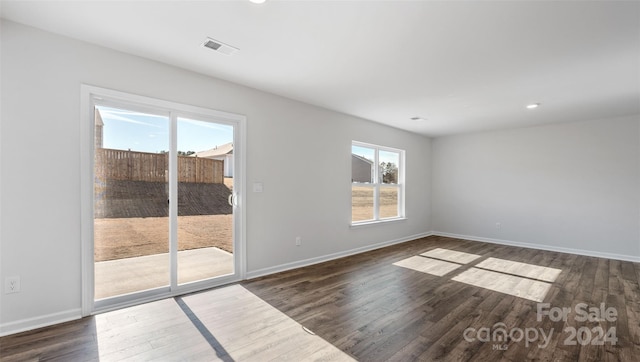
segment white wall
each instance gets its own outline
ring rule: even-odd
[[[1,174],[0,279],[13,275],[21,275],[22,293],[0,295],[0,332],[6,333],[16,326],[31,325],[79,316],[81,303],[80,206],[80,87],[81,83],[182,103],[247,115],[247,182],[249,191],[252,181],[264,182],[264,192],[246,194],[248,271],[255,274],[334,254],[426,233],[431,229],[429,219],[430,142],[427,138],[312,106],[141,58],[132,56],[9,22],[3,22],[1,38]],[[407,221],[350,229],[350,146],[353,139],[407,150]],[[274,159],[288,166],[284,169],[274,168]],[[295,247],[295,238],[302,236],[302,247]]]
[[[432,141],[432,225],[434,230],[441,233],[469,236],[475,238],[530,244],[538,248],[557,250],[568,250],[579,253],[640,260],[640,116],[599,120],[437,138]],[[497,222],[501,223],[501,228],[496,227]]]

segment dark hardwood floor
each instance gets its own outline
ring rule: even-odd
[[[152,303],[104,317],[112,321],[106,333],[100,330],[102,315],[37,330],[0,338],[0,359],[4,361],[23,360],[241,360],[324,360],[352,358],[361,361],[468,361],[640,361],[640,264],[628,262],[529,249],[433,236],[349,257],[246,281],[234,286],[234,298],[256,298],[247,302],[263,309],[255,318],[272,310],[280,312],[329,343],[325,346],[277,351],[279,344],[268,339],[290,330],[283,327],[256,338],[255,333],[258,328],[270,328],[267,322],[238,322],[238,314],[232,318],[231,308],[243,308],[241,299],[220,299],[230,316],[224,321],[215,305],[217,300],[206,293],[227,294],[225,287],[177,298],[181,306],[188,304],[192,325],[183,332],[166,308],[177,309],[173,304]],[[205,341],[185,336],[194,342],[183,349],[173,346],[170,354],[152,354],[156,348],[169,348],[166,344],[143,338],[146,348],[143,352],[118,351],[116,346],[105,358],[96,342],[101,332],[117,336],[131,329],[128,320],[145,310],[164,315],[162,325],[171,325],[172,340],[181,333],[191,333],[196,324]],[[454,270],[440,276],[395,265],[400,261],[438,248],[478,255],[477,259],[464,263],[454,261]],[[550,281],[526,271],[526,267],[518,262],[547,268],[556,279]],[[493,276],[474,282],[459,282],[452,279],[476,273]],[[236,347],[231,341],[254,337],[251,347]],[[511,265],[511,269],[499,270],[491,266],[489,258]],[[541,302],[536,301],[532,285],[544,287]],[[137,329],[136,334],[159,334],[157,330]],[[420,255],[427,264],[442,261]],[[216,329],[216,320],[227,327],[224,331]],[[132,342],[119,348],[141,348]],[[283,346],[293,340],[287,339],[280,338]],[[235,334],[226,343],[225,334]],[[215,346],[220,346],[225,352],[221,355]],[[335,354],[334,346],[345,354]],[[245,334],[241,328],[254,328]],[[312,343],[301,339],[302,346]],[[582,316],[592,317],[583,321]]]

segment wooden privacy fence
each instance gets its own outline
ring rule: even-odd
[[[224,161],[204,158],[178,156],[178,181],[181,182],[204,183],[214,183],[223,184],[223,179]]]
[[[104,179],[153,182],[168,182],[168,154],[158,153],[149,153],[123,150],[96,148],[95,172],[96,177]],[[224,161],[204,158],[178,156],[178,182],[207,183],[223,183]]]

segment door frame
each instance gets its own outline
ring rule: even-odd
[[[80,181],[81,219],[82,299],[81,306],[82,316],[117,309],[227,284],[245,279],[246,273],[246,229],[245,225],[246,215],[244,196],[246,192],[246,116],[138,95],[90,85],[82,84],[81,89],[80,131],[81,135],[80,156],[81,170]],[[233,213],[234,257],[234,273],[230,275],[179,285],[175,279],[177,265],[174,253],[170,253],[171,280],[169,286],[106,299],[103,303],[94,301],[94,176],[95,120],[94,109],[96,100],[107,103],[112,102],[137,108],[166,112],[169,116],[171,152],[175,152],[176,132],[176,123],[172,118],[183,117],[198,117],[204,120],[232,125],[234,129],[234,186],[235,204]],[[177,202],[172,205],[175,209],[169,216],[172,243],[177,242],[176,221],[170,215],[177,215]],[[173,181],[173,187],[170,186],[170,198],[177,197],[177,183]],[[176,164],[168,165],[175,172]],[[174,153],[169,159],[176,158]]]

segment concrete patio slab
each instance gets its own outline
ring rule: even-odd
[[[95,263],[95,300],[169,285],[169,253],[98,262]],[[178,283],[181,284],[233,273],[233,254],[214,247],[187,250],[178,252]]]

